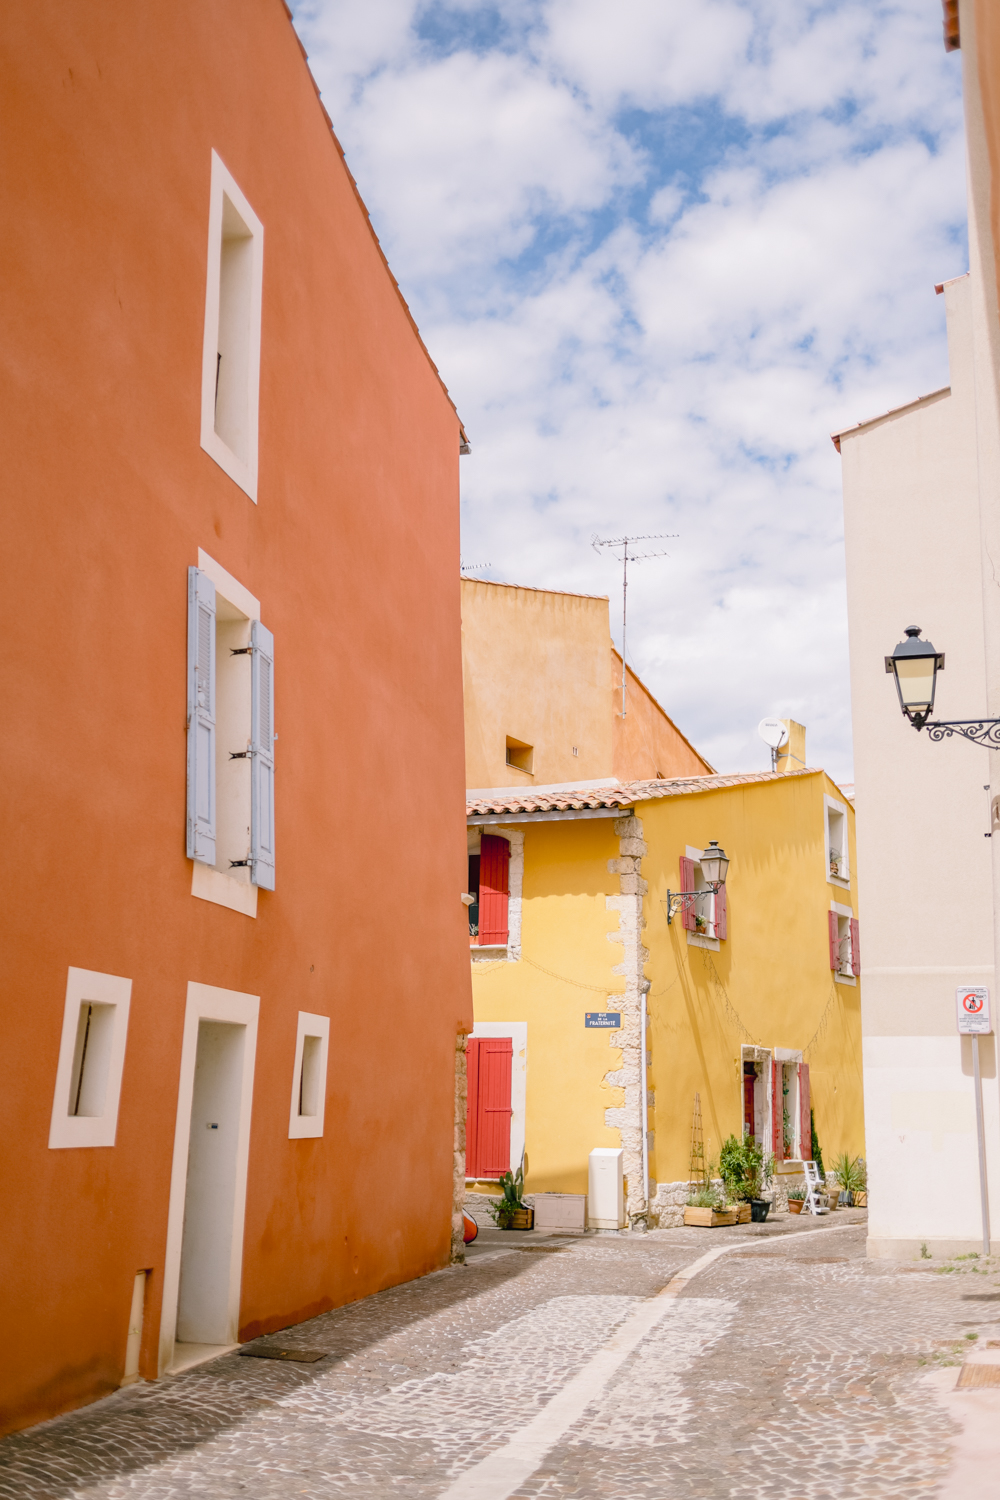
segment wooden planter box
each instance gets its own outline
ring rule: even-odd
[[[737,1223],[742,1224],[751,1222],[752,1216],[751,1205],[748,1203],[744,1203],[738,1206],[738,1216]]]
[[[854,1207],[867,1208],[867,1190],[855,1191],[853,1195]]]
[[[501,1226],[505,1229],[516,1230],[532,1230],[534,1221],[534,1209],[524,1209],[515,1213],[507,1223]]]
[[[716,1227],[734,1225],[740,1222],[740,1210],[736,1209],[719,1211],[709,1208],[689,1207],[684,1208],[684,1224],[699,1227]]]

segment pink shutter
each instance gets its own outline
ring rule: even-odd
[[[481,1040],[479,1076],[479,1147],[480,1175],[491,1180],[497,1179],[510,1169],[512,1038],[490,1038]]]
[[[837,914],[832,911],[828,913],[829,957],[831,969],[837,970],[840,966],[839,951],[839,926]]]
[[[466,1130],[466,1178],[477,1178],[481,1175],[479,1169],[479,1059],[480,1039],[471,1038],[467,1039],[467,1107]]]
[[[776,1161],[783,1160],[783,1067],[777,1060],[772,1059],[771,1071],[772,1079],[772,1148]]]
[[[483,835],[481,841],[479,907],[479,945],[506,944],[508,940],[509,844],[506,839],[497,836]]]
[[[679,861],[679,868],[680,890],[689,892],[694,889],[694,861],[682,855]],[[696,928],[694,902],[684,904],[681,920],[683,928],[694,931]]]
[[[721,885],[715,897],[715,936],[721,940],[725,940],[727,936],[727,905],[726,886]]]
[[[852,971],[855,976],[859,976],[861,972],[859,935],[859,922],[852,918],[850,922],[850,936]]]
[[[811,1099],[809,1065],[803,1062],[798,1065],[800,1128],[800,1144],[801,1160],[812,1160]]]

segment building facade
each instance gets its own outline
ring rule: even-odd
[[[19,1427],[448,1263],[453,1233],[456,1063],[472,1020],[465,933],[458,506],[459,421],[389,271],[280,0],[69,7],[45,0],[5,21],[5,234],[0,253],[4,589],[5,784],[10,832],[0,946],[7,1081],[0,1097],[5,1164],[0,1293],[7,1352],[0,1371],[2,1429]],[[372,860],[388,786],[407,800],[406,834],[395,837],[391,879]],[[410,893],[387,922],[385,885]]]
[[[1000,1230],[1000,1105],[994,1036],[980,1039],[988,1201],[985,1227],[980,1189],[972,1042],[956,1030],[957,991],[996,983],[1000,781],[996,753],[954,736],[936,744],[905,722],[883,661],[914,623],[947,656],[933,713],[944,721],[1000,716],[1000,592],[994,560],[1000,555],[1000,424],[997,419],[998,330],[996,281],[996,177],[1000,132],[995,100],[1000,71],[1000,33],[994,6],[962,2],[945,6],[948,50],[961,49],[969,162],[969,274],[938,286],[947,322],[950,384],[834,436],[842,455],[859,857],[865,942],[863,1011],[866,1109],[871,1187],[869,1254],[900,1259],[975,1251]]]

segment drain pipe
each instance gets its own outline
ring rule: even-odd
[[[650,1208],[649,1199],[648,1124],[648,1077],[647,1038],[647,995],[643,990],[640,1007],[640,1105],[641,1151],[644,1210],[648,1229]]]

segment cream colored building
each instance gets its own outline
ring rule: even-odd
[[[855,758],[858,865],[863,933],[865,1114],[870,1180],[869,1255],[903,1258],[978,1250],[982,1236],[971,1040],[957,1036],[955,988],[983,984],[994,992],[998,836],[989,838],[1000,786],[996,754],[957,737],[935,743],[904,720],[884,659],[913,623],[947,656],[932,717],[943,721],[1000,715],[1000,476],[997,414],[998,324],[989,213],[989,181],[978,91],[973,7],[962,5],[962,37],[970,170],[970,273],[941,286],[947,320],[950,379],[948,386],[834,436],[842,454]],[[991,1233],[1000,1237],[1000,1119],[995,1036],[981,1039]]]

